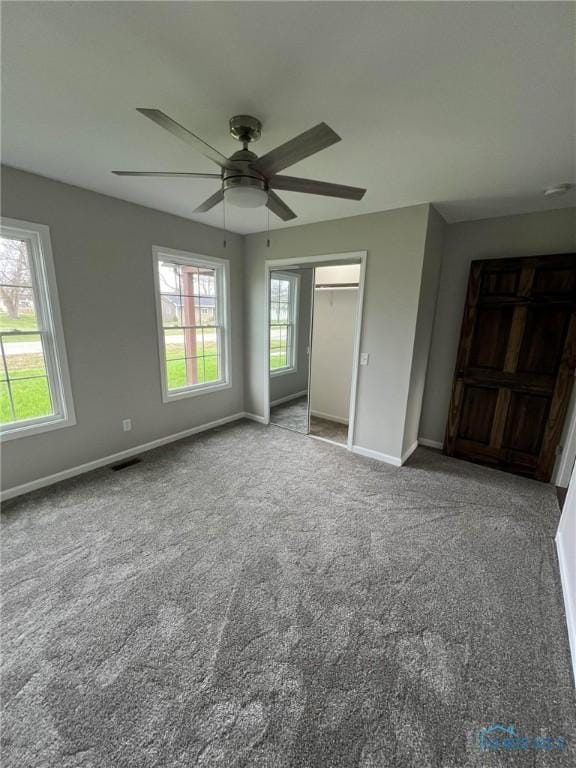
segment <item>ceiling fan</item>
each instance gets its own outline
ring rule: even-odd
[[[269,210],[285,221],[296,218],[296,214],[284,203],[274,190],[283,190],[355,200],[361,200],[367,190],[360,188],[288,176],[278,175],[278,172],[304,159],[341,140],[335,132],[323,122],[259,157],[247,147],[260,138],[262,126],[257,118],[244,115],[234,116],[230,121],[230,134],[244,146],[228,158],[158,109],[138,108],[137,111],[177,137],[194,147],[220,167],[220,173],[121,171],[112,171],[115,175],[124,176],[193,178],[212,178],[221,180],[221,187],[193,212],[198,213],[206,212],[224,200],[236,206],[250,208],[266,205]]]

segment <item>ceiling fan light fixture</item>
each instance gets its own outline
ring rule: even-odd
[[[268,192],[263,188],[255,186],[232,186],[225,189],[224,193],[225,201],[230,204],[242,208],[255,208],[263,206],[268,202]]]

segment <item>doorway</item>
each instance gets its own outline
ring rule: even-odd
[[[366,252],[354,253],[266,262],[268,321],[266,340],[266,383],[268,423],[352,449],[356,406],[356,384],[358,372]]]
[[[309,386],[309,434],[338,444],[347,445],[354,349],[360,273],[360,263],[315,267],[314,272],[314,291]]]

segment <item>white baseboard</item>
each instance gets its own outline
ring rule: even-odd
[[[401,460],[402,465],[404,464],[416,449],[418,446],[418,440],[416,440],[403,454]]]
[[[127,449],[41,478],[29,482],[24,484],[3,490],[0,494],[0,500],[6,500],[23,494],[102,467],[187,437],[244,418],[259,418],[241,412],[223,418],[136,446]]]
[[[352,452],[362,456],[380,461],[399,468],[402,464],[401,458],[392,456],[359,446],[353,444],[352,448]]]
[[[441,450],[443,447],[443,443],[438,441],[426,438],[420,437],[418,439],[418,444],[427,447]]]
[[[573,667],[574,679],[576,682],[576,594],[573,594],[573,585],[570,584],[569,571],[569,566],[570,558],[574,556],[568,552],[569,547],[565,543],[565,538],[560,530],[556,533],[556,544],[565,609],[566,619]]]
[[[269,424],[268,420],[263,416],[247,412],[240,415],[244,418],[263,424]]]
[[[297,399],[306,395],[307,395],[307,390],[304,390],[297,393],[292,394],[275,400],[270,403],[270,408],[292,400]]]
[[[349,421],[348,418],[343,418],[322,412],[313,410],[309,413],[313,416],[338,423],[348,425]]]

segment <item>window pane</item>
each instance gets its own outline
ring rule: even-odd
[[[201,325],[200,299],[196,296],[182,296],[182,325],[189,326]]]
[[[17,379],[11,382],[11,388],[14,405],[16,421],[35,418],[51,415],[53,412],[49,389],[48,381],[46,377],[41,378],[27,379]]]
[[[201,296],[208,297],[206,296],[215,297],[216,293],[215,269],[199,268],[198,273],[198,289],[196,293]]]
[[[185,348],[185,356],[190,358],[202,356],[203,352],[203,346],[202,329],[188,328],[183,330],[183,336]]]
[[[22,240],[4,237],[0,237],[0,284],[4,285],[21,286],[31,286],[32,284],[28,244]]]
[[[46,370],[42,343],[39,339],[35,340],[35,336],[31,338],[26,335],[22,337],[16,337],[16,341],[11,343],[4,343],[4,353],[8,374],[8,378],[11,380],[19,378],[29,378],[37,376],[46,376]]]
[[[181,295],[191,295],[198,294],[198,268],[194,266],[179,265],[180,275]]]
[[[277,279],[271,279],[271,301],[278,301],[280,294],[280,281]]]
[[[166,362],[167,384],[167,388],[170,390],[181,388],[186,386],[186,361],[182,359],[180,360],[171,360]]]
[[[10,287],[0,286],[0,330],[15,330],[26,331],[38,329],[33,293],[31,288]]]
[[[282,280],[278,282],[280,283],[279,290],[279,297],[281,301],[288,302],[290,293],[290,282],[286,280]]]
[[[161,297],[162,323],[164,327],[172,327],[182,325],[182,301],[180,296],[175,294],[163,294]]]
[[[203,328],[204,350],[204,356],[214,355],[218,355],[218,339],[219,333],[217,329],[213,328]]]
[[[163,273],[161,280],[161,303],[166,353],[166,376],[168,389],[173,390],[221,380],[220,359],[220,341],[223,330],[217,326],[219,309],[218,302],[221,298],[218,294],[218,269],[190,264],[172,264],[159,261],[159,268]]]
[[[181,359],[185,357],[184,333],[181,328],[164,330],[165,355],[167,360],[174,359]]]
[[[185,360],[186,368],[186,381],[188,385],[191,385],[203,383],[204,379],[204,358],[200,356],[199,357],[189,358]]]
[[[283,303],[279,304],[278,317],[278,321],[281,323],[287,323],[289,320],[289,313],[288,304]]]
[[[216,325],[216,300],[213,298],[205,298],[199,298],[202,325]]]
[[[14,421],[11,404],[9,396],[8,386],[6,382],[0,382],[0,423],[4,424],[9,423]]]
[[[159,264],[159,281],[160,293],[180,294],[181,290],[180,283],[180,277],[178,265],[160,261]]]
[[[211,382],[218,381],[220,377],[219,374],[218,356],[207,356],[204,361],[205,363],[205,382]]]

